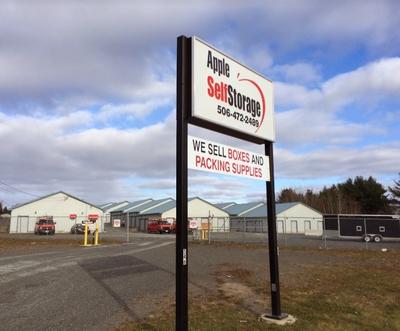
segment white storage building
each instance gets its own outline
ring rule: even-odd
[[[100,223],[99,230],[103,230],[103,210],[92,204],[64,192],[60,191],[39,198],[17,206],[11,210],[10,233],[34,233],[35,224],[39,217],[47,216],[52,217],[56,224],[55,228],[57,233],[70,232],[72,226],[76,223],[80,223],[89,219],[96,219]]]
[[[285,233],[292,234],[299,233],[309,235],[321,235],[323,231],[323,215],[316,210],[300,202],[294,202],[290,203],[277,203],[276,206],[277,228],[277,233]],[[267,232],[267,207],[265,203],[251,203],[249,204],[239,204],[231,205],[225,209],[231,216],[231,226],[232,230],[250,232]]]
[[[162,200],[145,199],[137,201],[131,202],[126,205],[121,206],[112,210],[110,213],[111,224],[114,220],[118,219],[121,225],[124,227],[129,216],[130,224],[130,228],[135,220],[135,216],[142,210],[148,207],[148,206],[152,206],[162,202]]]
[[[120,208],[122,208],[128,205],[129,203],[128,201],[125,201],[121,202],[113,203],[109,203],[99,206],[103,211],[104,210],[105,219],[105,223],[110,223],[111,221],[111,212]]]
[[[210,218],[211,231],[216,232],[229,232],[229,214],[225,211],[206,201],[198,197],[195,197],[188,199],[188,217],[189,221],[195,222],[197,227],[200,228],[202,223],[208,223],[208,219]],[[152,206],[151,205],[141,211],[135,216],[136,220],[134,224],[138,229],[140,231],[147,231],[147,224],[149,220],[160,219],[166,220],[171,223],[176,221],[176,201],[171,198],[160,201],[163,202]]]

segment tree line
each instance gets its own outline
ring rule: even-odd
[[[3,214],[10,214],[10,210],[7,209],[7,207],[3,207],[3,205],[1,201],[0,202],[0,215]]]
[[[347,214],[386,214],[394,213],[400,206],[400,180],[394,180],[394,186],[390,186],[387,191],[382,184],[372,177],[365,178],[361,176],[358,176],[353,179],[349,177],[346,181],[327,187],[325,186],[321,191],[317,192],[309,189],[304,192],[299,192],[291,188],[282,189],[278,196],[278,202],[282,203],[287,202],[302,202],[323,213],[332,214],[340,213]]]

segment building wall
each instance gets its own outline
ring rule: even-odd
[[[322,234],[323,228],[323,218],[322,214],[302,204],[297,205],[288,209],[281,213],[277,215],[277,228],[279,234],[283,232],[288,233]]]
[[[279,214],[279,217],[288,217],[311,218],[317,218],[322,219],[322,214],[311,208],[307,206],[302,204],[298,204],[284,211]]]
[[[128,205],[130,203],[126,201],[124,202],[123,202],[110,208],[105,208],[105,223],[110,224],[112,220],[113,219],[118,217],[116,217],[112,218],[111,213],[120,208]]]
[[[301,204],[299,204],[282,212],[277,215],[277,233],[294,233],[322,235],[323,231],[323,218],[321,214],[311,208]],[[249,218],[239,217],[231,217],[231,225],[232,231],[247,232],[268,232],[267,217],[255,217]]]
[[[92,214],[98,214],[100,225],[103,221],[103,211],[100,209],[73,198],[63,193],[59,193],[13,209],[11,213],[10,233],[25,233],[34,232],[34,228],[38,217],[45,216],[52,216],[54,221],[56,222],[56,232],[69,232],[73,224],[80,223],[84,220],[87,220],[87,215]],[[77,216],[76,220],[69,219],[69,214],[76,214]],[[100,226],[100,230],[102,230],[102,226]]]
[[[112,226],[112,224],[114,219],[119,219],[121,222],[121,224],[125,224],[126,218],[127,218],[127,214],[119,211],[114,211],[110,213],[110,222]]]
[[[212,226],[210,231],[216,231],[220,232],[225,231],[229,231],[229,214],[226,212],[217,208],[214,206],[205,202],[200,199],[195,198],[195,199],[188,201],[188,218],[196,222],[199,229],[202,222],[207,222],[209,216],[211,215],[210,221]],[[176,219],[176,207],[170,210],[163,213],[162,216],[163,219],[169,218]]]
[[[188,201],[188,218],[191,220],[196,221],[198,228],[200,228],[202,222],[206,223],[210,214],[212,216],[210,220],[211,224],[211,231],[229,231],[229,215],[228,213],[213,206],[199,199],[195,199]],[[145,214],[143,215],[139,214],[133,216],[131,223],[132,226],[138,229],[138,231],[145,232],[147,231],[147,224],[150,219],[163,219],[172,222],[176,220],[176,207],[159,214]]]

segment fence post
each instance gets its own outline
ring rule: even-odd
[[[285,215],[284,217],[284,221],[283,228],[284,236],[285,246],[287,246],[287,242],[286,227],[287,223],[286,221],[287,217]]]
[[[327,235],[326,233],[325,222],[323,218],[323,236],[324,244],[324,248],[327,249]]]
[[[208,220],[208,231],[207,229],[208,233],[208,241],[209,245],[211,243],[210,234],[210,226],[211,222],[210,221],[211,215],[209,210],[209,216],[207,222]]]
[[[127,212],[126,215],[126,219],[125,223],[126,229],[126,240],[128,244],[129,242],[129,212]]]

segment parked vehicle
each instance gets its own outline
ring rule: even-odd
[[[356,239],[358,238],[366,242],[374,242],[378,243],[386,239],[400,239],[400,220],[398,215],[359,215],[361,214],[345,215],[324,215],[325,226],[325,230],[337,230],[340,238],[352,238]]]
[[[80,223],[76,223],[78,224],[74,224],[71,228],[71,233],[74,234],[84,234],[85,229],[85,225]],[[90,229],[88,226],[88,234],[90,234]]]
[[[35,225],[34,233],[37,234],[55,234],[55,226],[56,224],[53,220],[51,216],[51,218],[47,217],[43,217],[39,218]]]
[[[189,218],[188,221],[188,233],[191,233],[198,228],[197,223],[197,222]],[[171,225],[171,231],[172,233],[176,233],[176,221],[173,221]]]
[[[173,229],[171,224],[169,222],[161,220],[157,220],[153,221],[149,221],[148,224],[147,229],[148,233],[171,233]]]

